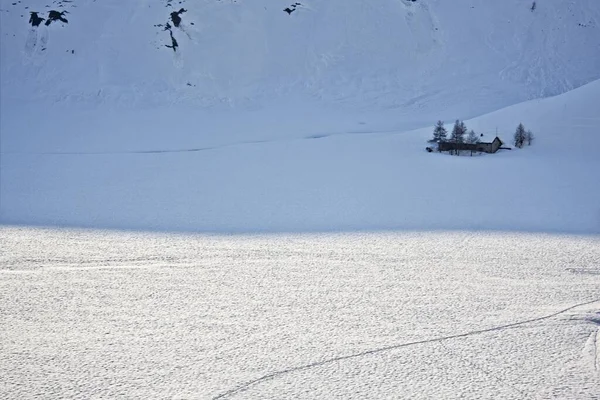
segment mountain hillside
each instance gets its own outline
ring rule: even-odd
[[[500,2],[425,0],[309,0],[295,3],[285,0],[144,0],[134,1],[108,0],[23,0],[1,2],[1,66],[3,106],[15,99],[96,107],[100,105],[126,107],[230,108],[249,110],[285,103],[290,110],[307,103],[356,113],[389,112],[415,127],[434,118],[467,118],[525,100],[559,94],[600,77],[600,3],[595,0],[543,0],[532,10],[533,1],[505,0]]]
[[[516,124],[522,122],[537,135],[532,146],[489,154],[459,157],[424,151],[434,127],[407,132],[311,135],[293,139],[279,139],[190,148],[130,151],[115,141],[113,151],[18,152],[2,154],[0,167],[2,216],[5,223],[16,223],[114,228],[208,231],[215,232],[377,230],[383,229],[438,230],[485,230],[586,233],[600,234],[600,167],[597,105],[600,101],[600,84],[599,80],[560,96],[522,103],[466,122],[468,128],[483,134],[483,141],[491,141],[497,133],[509,147]]]
[[[0,218],[3,222],[128,228],[181,229],[212,231],[379,229],[502,229],[585,232],[600,232],[600,189],[597,183],[598,112],[600,68],[600,0],[489,1],[401,0],[313,0],[294,2],[279,0],[97,0],[2,0],[0,12],[0,181]],[[534,147],[473,158],[424,153],[435,120],[453,121],[459,118],[491,140],[496,132],[508,144],[519,121],[536,132]]]

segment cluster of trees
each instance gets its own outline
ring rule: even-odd
[[[526,130],[522,123],[520,123],[517,128],[514,135],[513,140],[514,145],[518,148],[522,148],[525,144],[530,145],[533,143],[534,136],[531,130]]]
[[[449,141],[455,143],[467,143],[474,144],[480,142],[480,136],[476,134],[473,130],[467,132],[467,128],[464,122],[456,119],[454,126],[450,135],[450,139],[448,141],[448,133],[444,126],[443,121],[438,121],[434,129],[433,138],[428,142],[433,143],[437,143]]]
[[[455,123],[449,138],[443,121],[438,121],[434,128],[433,134],[433,138],[429,140],[429,143],[439,143],[443,142],[475,144],[480,142],[480,135],[478,135],[472,130],[468,131],[464,122],[457,119]],[[514,147],[521,148],[525,145],[531,145],[534,139],[534,135],[531,130],[526,130],[523,124],[520,123],[515,132],[513,139]]]

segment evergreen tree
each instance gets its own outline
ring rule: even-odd
[[[522,148],[525,142],[526,138],[526,131],[522,123],[520,123],[517,128],[514,135],[514,145],[518,148]]]
[[[470,144],[475,144],[480,142],[479,136],[473,131],[475,130],[470,130],[467,137],[466,142]]]
[[[438,143],[443,142],[446,140],[447,136],[447,131],[444,126],[444,124],[442,121],[438,121],[434,129],[433,134],[433,138],[428,142],[434,143]]]

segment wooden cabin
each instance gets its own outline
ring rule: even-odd
[[[500,139],[496,136],[492,142],[483,142],[471,144],[469,143],[459,143],[451,142],[447,141],[439,143],[438,148],[440,152],[447,151],[468,151],[477,152],[494,153],[498,151],[503,143]]]

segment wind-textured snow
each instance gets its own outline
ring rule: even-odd
[[[256,399],[404,398],[595,399],[600,392],[600,313],[600,242],[598,237],[499,233],[421,233],[230,236],[196,236],[1,227],[0,233],[0,334],[0,392],[3,398],[133,398]]]

